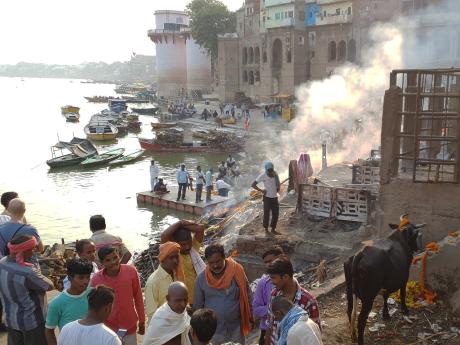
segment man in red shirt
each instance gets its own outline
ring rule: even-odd
[[[321,330],[321,323],[318,305],[315,297],[305,289],[301,287],[297,281],[293,276],[294,272],[292,264],[289,259],[285,257],[281,257],[272,262],[267,271],[275,288],[272,291],[271,296],[272,300],[277,296],[283,296],[297,306],[301,308],[307,312],[310,319],[314,321],[319,327]],[[279,321],[276,321],[270,302],[269,307],[267,326],[268,326],[267,334],[265,338],[265,345],[277,345],[279,334]]]
[[[115,298],[111,314],[105,323],[111,329],[116,333],[121,329],[127,330],[126,335],[123,339],[123,344],[128,345],[137,345],[136,331],[142,335],[145,333],[145,317],[143,297],[137,270],[133,266],[120,264],[120,258],[116,248],[104,247],[97,252],[101,263],[104,267],[104,269],[95,274],[91,281],[91,286],[96,287],[99,285],[104,285],[112,288],[115,292]]]

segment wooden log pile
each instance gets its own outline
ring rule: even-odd
[[[178,146],[182,145],[184,137],[184,135],[183,131],[179,131],[174,129],[170,129],[166,130],[160,131],[156,133],[156,143],[163,145],[169,145]]]
[[[52,246],[46,245],[43,254],[39,255],[38,258],[42,274],[50,279],[54,284],[55,288],[62,292],[63,289],[63,280],[67,275],[66,264],[67,260],[75,258],[76,254],[74,249],[64,244],[57,244],[57,243]]]
[[[134,260],[134,265],[139,273],[140,280],[141,282],[141,286],[144,287],[146,282],[148,278],[157,268],[159,264],[159,259],[158,261],[160,243],[156,243],[149,246],[149,248],[140,253]]]
[[[243,146],[243,139],[235,134],[230,132],[216,131],[210,131],[206,138],[208,146],[214,147],[218,147],[232,149],[241,149]]]

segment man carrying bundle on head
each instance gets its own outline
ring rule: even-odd
[[[182,270],[184,273],[184,282],[189,292],[189,302],[191,305],[197,275],[205,269],[206,265],[201,258],[199,251],[204,238],[204,227],[194,222],[183,220],[168,227],[161,235],[161,243],[165,243],[171,241],[180,245],[180,259]]]

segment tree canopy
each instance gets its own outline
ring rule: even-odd
[[[186,6],[186,11],[190,19],[190,26],[192,35],[195,41],[202,47],[207,50],[213,59],[217,59],[218,49],[218,35],[221,34],[235,32],[236,30],[236,14],[228,9],[225,4],[218,0],[193,0]]]

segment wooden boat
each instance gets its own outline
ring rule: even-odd
[[[126,164],[134,161],[140,158],[145,151],[146,150],[141,149],[141,150],[136,151],[129,154],[124,155],[110,162],[109,163],[110,166],[113,166]]]
[[[96,148],[91,144],[91,142],[85,139],[74,138],[69,142],[63,142],[61,141],[51,147],[52,158],[46,161],[47,165],[53,168],[57,168],[78,165],[87,158],[93,155],[98,153]]]
[[[184,143],[180,146],[170,145],[165,145],[156,143],[155,139],[138,138],[141,147],[146,150],[154,152],[178,152],[197,153],[201,152],[208,153],[220,153],[233,152],[237,152],[240,150],[238,148],[226,147],[212,147],[202,142]]]
[[[90,97],[84,97],[88,102],[93,103],[107,103],[110,98],[111,97],[103,96],[94,96]]]
[[[177,122],[166,122],[168,123],[151,122],[152,129],[159,129],[172,128],[176,126],[177,126]]]
[[[61,107],[61,113],[64,115],[70,113],[79,113],[80,109],[79,107],[68,105]]]
[[[84,166],[92,166],[104,164],[116,159],[123,155],[123,154],[125,150],[124,148],[117,148],[119,149],[114,149],[106,152],[89,157],[82,162],[80,164]]]
[[[91,122],[85,126],[84,131],[88,139],[96,141],[104,141],[111,140],[115,139],[118,134],[118,130],[115,126],[108,122]]]
[[[158,107],[140,108],[131,107],[130,107],[133,112],[136,113],[144,115],[154,115],[161,109]]]
[[[64,114],[65,117],[67,122],[78,122],[80,118],[80,115],[77,113],[68,113]]]

